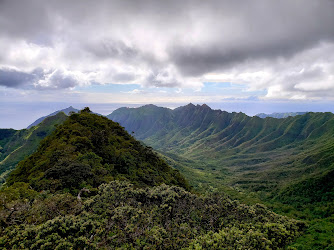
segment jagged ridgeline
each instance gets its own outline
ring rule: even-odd
[[[34,190],[49,190],[54,191],[67,189],[74,192],[84,187],[96,187],[102,184],[116,179],[123,180],[129,180],[137,186],[152,186],[159,185],[163,183],[180,186],[186,189],[190,189],[187,183],[178,171],[168,166],[166,162],[160,158],[153,152],[151,148],[144,146],[125,131],[119,124],[99,115],[92,114],[89,109],[85,109],[79,114],[73,114],[49,136],[42,141],[37,151],[23,161],[19,163],[16,169],[12,172],[7,181],[7,185],[12,185],[17,182],[22,182],[29,183]]]
[[[183,172],[188,179],[192,180],[194,186],[207,183],[214,186],[218,183],[257,192],[276,192],[289,184],[303,180],[310,177],[322,178],[323,174],[334,169],[334,115],[330,113],[310,113],[282,119],[250,117],[242,113],[230,113],[219,110],[213,110],[206,105],[196,105],[190,104],[173,110],[152,105],[148,105],[138,108],[121,108],[106,117],[118,122],[129,131],[133,131],[136,137],[177,162],[182,164]]]

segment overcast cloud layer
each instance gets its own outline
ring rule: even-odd
[[[235,84],[246,84],[249,91],[266,91],[265,99],[334,99],[334,0],[246,1],[204,1],[200,0],[182,1],[132,1],[122,0],[118,1],[64,0],[51,1],[39,0],[1,0],[0,5],[0,85],[23,91],[30,90],[41,91],[60,90],[95,84],[139,84],[146,87],[189,88],[200,90],[204,82],[231,82]]]

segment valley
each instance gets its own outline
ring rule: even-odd
[[[292,117],[282,119],[250,117],[241,113],[229,113],[218,110],[213,110],[206,105],[198,106],[190,104],[174,110],[149,105],[134,109],[120,108],[107,117],[118,122],[128,130],[134,132],[135,137],[169,157],[187,165],[187,161],[191,161],[192,167],[200,172],[204,170],[216,177],[222,179],[224,183],[234,187],[256,192],[261,191],[267,193],[281,189],[291,182],[295,182],[309,176],[319,176],[333,168],[334,130],[334,115],[330,113],[308,113],[302,116]],[[215,186],[216,180],[209,184]]]

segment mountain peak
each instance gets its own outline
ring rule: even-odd
[[[38,150],[28,158],[20,163],[12,173],[8,179],[8,184],[11,185],[16,182],[26,182],[37,190],[47,190],[56,191],[66,189],[74,191],[86,185],[96,187],[102,183],[117,179],[127,179],[137,186],[155,186],[163,183],[177,185],[189,189],[189,187],[187,183],[180,173],[172,168],[163,160],[149,148],[145,147],[131,136],[117,123],[112,121],[107,118],[87,112],[81,112],[71,116],[49,136],[45,138]]]
[[[202,108],[206,109],[210,109],[211,111],[211,109],[208,105],[204,103],[204,104],[201,105]]]
[[[140,107],[154,108],[158,108],[159,107],[153,104],[147,104],[143,106]]]
[[[48,117],[53,116],[61,112],[66,113],[64,114],[69,115],[70,112],[76,112],[76,113],[80,110],[73,108],[75,107],[70,106],[70,107],[56,111],[48,115],[42,117],[38,119],[27,127],[27,129],[28,129],[41,123],[44,119]]]
[[[194,107],[196,106],[192,103],[190,103],[185,106],[186,107]]]

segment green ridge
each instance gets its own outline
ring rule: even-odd
[[[17,168],[12,172],[7,181],[7,185],[12,185],[16,182],[25,182],[30,184],[35,190],[50,190],[54,191],[67,189],[74,192],[84,187],[96,187],[103,183],[116,179],[125,180],[129,180],[137,186],[152,186],[159,185],[163,183],[181,186],[187,189],[189,188],[187,183],[177,170],[172,169],[149,148],[144,146],[127,133],[119,124],[101,116],[90,113],[90,111],[85,110],[78,114],[73,114],[49,136],[44,139],[35,153],[19,163]]]
[[[7,136],[5,140],[0,140],[5,143],[2,144],[0,163],[0,182],[3,183],[5,179],[12,169],[14,169],[19,162],[27,157],[33,153],[37,148],[41,140],[55,130],[56,126],[63,123],[68,117],[63,113],[58,113],[56,116],[49,117],[44,120],[39,124],[29,129],[17,130],[10,130],[10,137]],[[6,130],[0,129],[0,139],[2,134],[3,135]]]
[[[310,113],[284,119],[250,117],[242,113],[228,113],[223,111],[210,109],[207,105],[197,106],[191,104],[172,110],[149,105],[138,108],[123,108],[116,110],[107,117],[118,122],[129,131],[133,131],[135,136],[149,145],[167,155],[176,155],[185,161],[190,160],[194,162],[194,168],[198,165],[214,165],[215,169],[221,172],[224,184],[237,187],[251,191],[259,191],[274,192],[290,183],[306,177],[312,174],[316,175],[333,168],[332,160],[334,141],[334,115],[330,113]],[[213,179],[210,184],[215,186],[216,181]],[[210,168],[206,171],[211,172]]]

